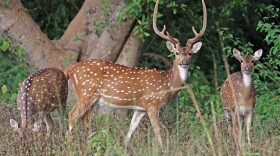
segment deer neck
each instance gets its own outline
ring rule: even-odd
[[[172,89],[180,87],[183,85],[187,78],[188,69],[188,65],[186,68],[184,68],[179,65],[174,64],[172,68],[166,72],[168,73],[166,74],[167,78],[168,82],[169,80],[170,85],[170,89]]]
[[[187,68],[182,67],[179,65],[177,65],[178,71],[179,69],[179,74],[176,75],[180,75],[179,76],[182,82],[185,82],[187,78],[187,75],[189,66],[185,67]]]
[[[251,74],[242,73],[243,77],[243,83],[245,87],[250,87],[252,82],[251,81]]]
[[[251,78],[251,74],[252,73],[248,74],[242,72],[243,82],[243,93],[244,97],[251,97],[252,82]]]

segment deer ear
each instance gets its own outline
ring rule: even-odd
[[[236,59],[240,61],[241,61],[241,56],[240,51],[235,48],[233,49],[233,53]]]
[[[197,53],[200,49],[202,45],[202,42],[199,42],[195,43],[192,47],[192,48],[190,52],[193,53]]]
[[[175,45],[171,42],[170,41],[166,41],[166,45],[169,51],[172,52],[176,51]]]
[[[15,130],[13,131],[18,131],[19,130],[18,125],[18,124],[14,119],[10,119],[10,123],[11,127]]]
[[[42,122],[42,120],[40,120],[34,123],[34,128],[32,130],[36,132],[38,132],[40,129]]]
[[[255,52],[253,57],[255,61],[258,60],[262,55],[262,51],[263,53],[262,49],[260,49]]]

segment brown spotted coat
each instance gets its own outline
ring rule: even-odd
[[[39,71],[31,75],[25,80],[23,82],[19,91],[17,98],[17,104],[18,108],[21,112],[21,131],[24,131],[32,129],[34,123],[32,117],[34,115],[39,114],[39,120],[43,120],[46,114],[53,111],[57,109],[59,110],[59,106],[61,105],[62,112],[66,106],[66,100],[68,92],[68,83],[66,78],[63,72],[58,69],[54,68],[47,68]]]

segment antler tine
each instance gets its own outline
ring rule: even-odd
[[[193,33],[194,31],[195,36],[198,34],[195,29],[193,25],[192,28]]]
[[[166,29],[166,26],[164,24],[163,30],[161,32],[163,35]]]
[[[157,22],[157,18],[158,6],[159,0],[157,0],[156,3],[154,10],[153,19],[153,28],[156,34],[163,38],[164,39],[165,39],[174,43],[174,44],[178,44],[179,42],[179,40],[175,38],[173,38],[167,31],[167,35],[164,34],[165,30],[166,30],[166,26],[164,24],[163,30],[160,32],[157,27],[156,22]]]
[[[174,38],[170,35],[168,31],[166,32],[171,42],[173,42],[175,44],[179,44],[180,43],[178,39]]]
[[[206,6],[204,0],[202,0],[203,12],[203,26],[200,32],[198,34],[196,31],[194,27],[192,27],[192,31],[194,32],[195,36],[194,38],[188,40],[187,44],[192,44],[198,40],[204,33],[206,29],[207,19],[207,15]]]

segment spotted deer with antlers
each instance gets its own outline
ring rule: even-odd
[[[166,44],[169,51],[175,54],[175,58],[173,66],[170,70],[164,71],[159,71],[151,69],[145,69],[134,67],[127,67],[122,65],[116,64],[102,60],[92,60],[75,64],[67,68],[64,73],[69,78],[70,78],[78,96],[77,104],[72,109],[69,113],[69,135],[73,137],[72,130],[76,119],[81,116],[82,121],[86,127],[89,126],[92,115],[91,113],[84,113],[91,109],[96,110],[97,104],[114,108],[127,109],[131,109],[135,110],[128,133],[125,140],[126,144],[130,139],[131,135],[138,125],[144,115],[147,113],[161,148],[163,147],[162,140],[160,134],[160,123],[158,117],[160,108],[166,104],[168,100],[172,99],[181,89],[175,89],[183,86],[187,78],[187,74],[191,58],[191,54],[198,52],[202,45],[202,42],[196,42],[204,33],[206,29],[207,17],[206,8],[204,0],[202,0],[203,10],[203,26],[201,31],[197,33],[194,28],[192,29],[196,37],[188,40],[185,47],[182,47],[178,39],[171,36],[168,32],[165,35],[165,28],[160,32],[157,28],[156,24],[158,7],[158,0],[157,0],[154,11],[153,22],[153,28],[155,33],[167,41]]]
[[[256,98],[256,91],[252,82],[252,78],[251,78],[253,70],[253,66],[254,66],[253,62],[257,60],[261,57],[262,53],[261,49],[255,52],[253,56],[241,56],[240,51],[233,49],[233,53],[236,59],[240,61],[241,65],[241,72],[236,72],[232,74],[226,79],[221,88],[221,94],[222,104],[224,108],[226,118],[229,123],[229,128],[230,132],[235,132],[232,130],[237,129],[238,131],[236,135],[237,137],[236,143],[241,144],[242,128],[242,122],[245,118],[247,133],[248,144],[251,145],[250,133],[251,121],[252,123],[253,109],[255,104]]]
[[[15,131],[19,132],[21,138],[25,138],[29,136],[25,135],[33,131],[39,131],[43,120],[46,125],[47,131],[47,136],[51,136],[50,135],[53,129],[53,122],[52,118],[49,113],[57,110],[59,117],[59,121],[60,133],[64,132],[63,131],[63,117],[64,111],[66,104],[66,100],[68,92],[68,83],[66,78],[63,72],[58,69],[54,68],[47,68],[39,71],[31,75],[25,80],[22,82],[21,87],[18,93],[17,100],[17,106],[20,111],[21,121],[21,126],[19,127],[18,123],[14,119],[10,119],[10,124]],[[36,122],[33,122],[34,118],[37,114],[38,118],[35,117]]]

